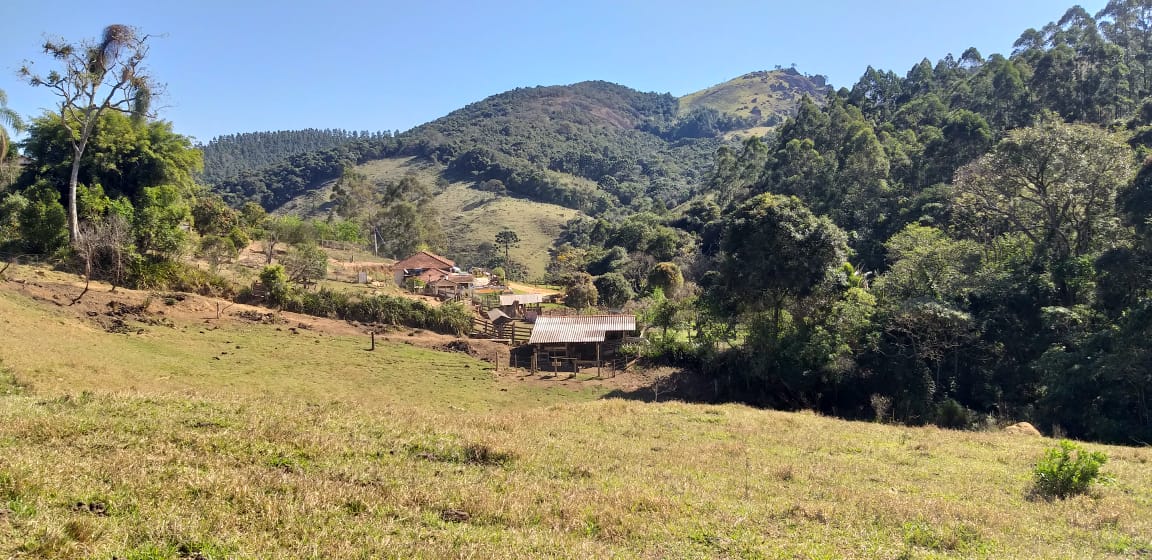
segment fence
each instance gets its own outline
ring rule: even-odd
[[[496,339],[507,340],[513,345],[527,342],[531,336],[533,328],[531,324],[513,321],[503,322],[499,324],[495,324],[487,319],[473,316],[473,335]]]

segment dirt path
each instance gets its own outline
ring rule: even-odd
[[[534,294],[551,295],[559,294],[559,292],[555,290],[509,281],[507,284],[508,288],[520,293]]]

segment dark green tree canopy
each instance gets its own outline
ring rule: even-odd
[[[724,233],[721,247],[724,254],[721,272],[724,292],[733,303],[740,302],[739,307],[750,309],[779,307],[787,297],[805,297],[828,278],[833,269],[844,262],[848,252],[846,235],[827,218],[815,215],[796,197],[765,194],[750,199],[724,220]]]

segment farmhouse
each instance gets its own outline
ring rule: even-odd
[[[470,274],[462,273],[451,260],[427,251],[421,251],[392,265],[393,278],[398,286],[411,289],[419,288],[427,295],[452,298],[470,297],[476,279]]]
[[[608,361],[614,360],[619,349],[628,335],[636,331],[636,317],[632,315],[581,315],[577,316],[541,316],[536,319],[529,342],[533,350],[533,363],[537,368],[578,372],[580,367],[599,367]]]

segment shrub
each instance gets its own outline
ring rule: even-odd
[[[1108,460],[1103,452],[1089,452],[1082,449],[1076,444],[1067,440],[1062,440],[1057,447],[1048,449],[1033,470],[1036,492],[1044,497],[1064,499],[1068,497],[1086,493],[1091,484],[1100,477],[1100,469]]]
[[[935,417],[935,424],[941,428],[956,429],[967,429],[972,423],[972,415],[970,411],[954,399],[948,399],[938,404]]]
[[[283,266],[278,264],[265,266],[259,276],[260,282],[265,289],[269,301],[274,304],[283,304],[289,291],[288,278]]]
[[[186,292],[215,297],[229,297],[235,293],[235,286],[228,280],[216,274],[176,261],[143,257],[139,257],[129,264],[128,286],[134,289],[160,291]]]

